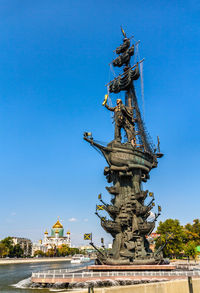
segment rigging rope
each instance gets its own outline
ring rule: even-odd
[[[108,64],[110,65],[110,69],[114,77],[116,77],[116,74],[113,67],[112,63]]]
[[[103,157],[104,157],[102,153],[96,146],[92,145],[93,148]]]
[[[140,64],[139,62],[140,70],[140,85],[141,89],[142,105],[142,114],[144,120],[145,117],[145,108],[144,93],[144,86],[143,71],[143,62],[141,62]],[[139,47],[139,43],[136,42],[135,49],[134,63],[136,63],[138,58],[140,61]]]
[[[135,48],[134,61],[134,65],[136,63],[138,54],[138,49],[139,43],[136,43]]]
[[[145,109],[144,94],[144,88],[143,73],[143,62],[141,62],[139,66],[140,66],[140,75],[141,89],[142,103],[143,118],[144,120],[145,116]]]
[[[108,142],[96,140],[93,140],[94,142],[100,144],[104,146],[107,146]]]
[[[108,103],[110,107],[113,107],[111,98],[110,97],[109,92],[110,94],[109,89],[109,84],[107,87]],[[110,113],[110,117],[113,118],[113,115],[111,111]]]

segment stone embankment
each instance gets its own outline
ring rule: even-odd
[[[189,289],[189,286],[187,278],[186,280],[177,280],[165,282],[157,282],[146,284],[141,284],[126,286],[122,286],[105,288],[96,288],[94,289],[94,293],[148,293],[199,293],[200,291],[200,279],[193,279],[192,282],[192,289]],[[76,293],[84,293],[88,292],[88,289],[81,289],[76,291]],[[62,291],[63,293],[67,293],[69,291]]]
[[[25,258],[11,259],[13,258],[8,259],[6,258],[0,259],[0,265],[17,264],[32,263],[36,263],[53,262],[66,262],[71,260],[71,258],[69,257],[55,257],[51,258]]]
[[[166,266],[158,266],[155,268],[151,266],[142,271],[135,267],[133,267],[131,271],[130,265],[128,269],[124,267],[124,272],[121,266],[116,270],[109,271],[104,268],[104,270],[100,271],[98,265],[95,271],[94,268],[95,266],[84,267],[74,270],[58,270],[34,273],[32,275],[32,288],[38,288],[75,289],[82,288],[81,290],[85,288],[91,287],[95,287],[95,292],[105,292],[103,291],[96,291],[100,287],[110,287],[110,291],[114,287],[118,288],[122,286],[130,285],[156,283],[162,283],[167,281],[171,282],[173,280],[186,280],[187,282],[188,277],[195,279],[200,277],[200,271],[198,268],[194,270],[193,267],[188,267],[181,265],[181,267],[168,266],[168,270],[164,270]],[[182,293],[185,291],[177,291]],[[177,293],[175,291],[172,293]],[[168,291],[164,292],[168,293]]]

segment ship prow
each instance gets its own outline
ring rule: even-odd
[[[112,141],[105,146],[95,142],[93,138],[91,138],[84,136],[84,140],[88,142],[94,147],[101,151],[105,158],[109,166],[109,170],[127,172],[133,169],[137,168],[143,170],[144,173],[148,174],[152,168],[157,168],[157,154],[153,154],[145,151],[141,148],[133,146],[131,143],[124,143]]]

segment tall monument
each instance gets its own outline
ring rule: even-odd
[[[139,65],[143,60],[138,61],[135,65],[131,66],[130,60],[134,53],[135,45],[131,43],[131,38],[128,38],[122,28],[123,42],[115,51],[118,57],[112,61],[112,66],[123,67],[123,72],[113,80],[108,83],[108,95],[106,95],[103,104],[108,110],[114,112],[114,120],[115,126],[114,139],[107,146],[97,143],[93,138],[91,133],[85,132],[84,139],[101,152],[105,158],[107,165],[104,170],[104,174],[110,186],[106,187],[111,196],[110,204],[105,203],[102,199],[101,193],[98,198],[103,205],[99,206],[108,213],[109,218],[103,217],[96,210],[96,215],[101,219],[101,225],[105,231],[112,235],[113,239],[113,245],[111,251],[107,252],[103,252],[99,251],[96,264],[118,265],[139,264],[162,264],[163,258],[161,249],[154,252],[149,248],[149,244],[147,237],[153,230],[158,216],[160,215],[161,207],[158,205],[158,212],[153,214],[153,219],[149,220],[150,212],[155,205],[153,193],[142,189],[142,182],[148,182],[150,170],[157,167],[157,158],[163,157],[159,149],[159,142],[156,148],[151,144],[142,119],[134,86],[134,81],[140,78],[140,74]],[[124,102],[117,97],[116,104],[113,108],[106,103],[110,93],[118,94],[120,92],[124,92]],[[125,132],[126,140],[122,140],[122,130]]]

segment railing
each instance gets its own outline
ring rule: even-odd
[[[48,278],[49,279],[64,279],[81,278],[108,277],[127,277],[132,276],[130,277],[137,276],[156,276],[154,277],[163,276],[178,276],[200,276],[200,271],[176,271],[168,272],[160,271],[154,272],[156,271],[140,272],[133,272],[127,271],[123,272],[119,271],[109,272],[88,272],[90,271],[75,273],[77,272],[68,272],[71,270],[56,270],[50,272],[52,273],[48,273],[51,271],[44,272],[32,273],[32,278],[44,279]]]
[[[62,274],[67,273],[80,271],[84,269],[87,269],[87,267],[80,267],[76,268],[66,269],[50,270],[41,272],[37,272],[37,273],[41,273],[50,274],[48,273],[52,274],[50,273],[55,274]]]

